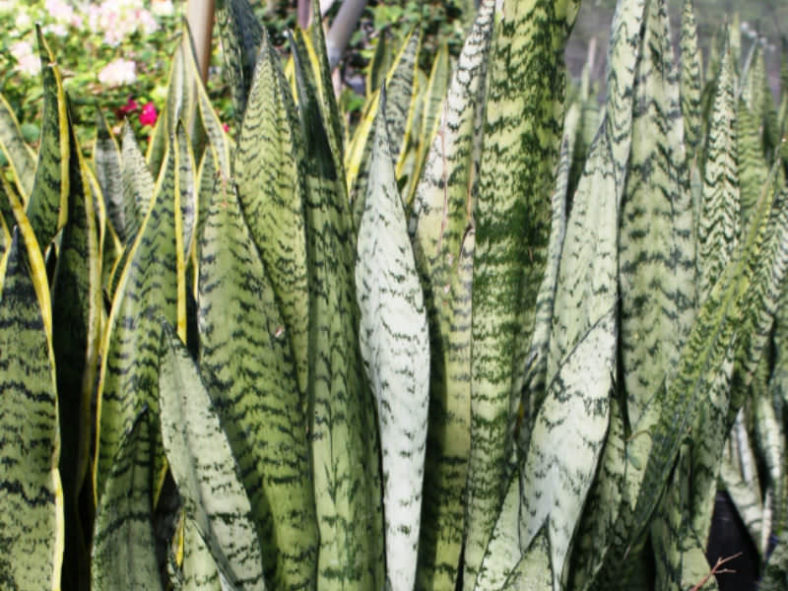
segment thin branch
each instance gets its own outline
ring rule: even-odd
[[[366,5],[367,0],[344,0],[341,5],[337,15],[333,22],[329,31],[326,36],[326,43],[330,67],[333,69],[337,66],[343,55],[351,36]]]
[[[691,589],[691,591],[700,591],[703,587],[710,579],[713,576],[720,574],[732,574],[736,572],[734,569],[721,568],[722,566],[731,561],[742,556],[743,552],[739,552],[731,556],[724,558],[719,558],[712,569],[706,574],[702,580]]]

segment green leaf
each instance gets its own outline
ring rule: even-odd
[[[760,123],[752,112],[743,101],[739,100],[737,105],[736,122],[736,140],[738,172],[738,176],[740,183],[740,225],[746,228],[769,176],[769,170],[763,152]]]
[[[261,551],[249,500],[238,475],[239,471],[227,436],[222,429],[219,417],[198,370],[178,336],[168,326],[163,332],[161,369],[159,377],[159,393],[163,445],[188,518],[194,520],[197,529],[204,538],[220,570],[233,586],[243,589],[265,589]]]
[[[532,338],[537,293],[544,273],[551,221],[551,196],[561,139],[566,75],[562,53],[580,3],[548,0],[505,1],[503,19],[495,33],[485,109],[483,143],[477,198],[472,210],[476,232],[473,279],[471,435],[472,444],[469,462],[464,587],[469,591],[494,524],[494,509],[503,498],[507,465],[513,452],[513,428],[525,378],[523,370]]]
[[[520,507],[519,474],[515,473],[509,482],[504,500],[497,517],[495,526],[486,550],[474,589],[483,590],[496,590],[505,588],[506,582],[514,573],[517,569],[522,557],[519,540],[518,519]],[[530,578],[534,573],[526,573]]]
[[[143,220],[149,211],[151,202],[154,196],[155,181],[140,150],[130,125],[126,123],[123,128],[121,172],[121,178],[123,197],[123,217],[126,230],[126,244],[130,245],[136,237]]]
[[[34,183],[31,191],[26,213],[35,233],[38,242],[45,252],[50,242],[65,223],[67,214],[67,203],[69,192],[69,118],[61,75],[54,56],[45,40],[38,25],[37,32],[44,91],[44,112],[42,116],[42,135]]]
[[[318,566],[318,589],[331,589],[352,586],[377,589],[383,586],[384,548],[379,466],[379,445],[372,393],[365,382],[357,335],[357,314],[353,272],[355,238],[343,180],[336,166],[308,65],[297,51],[295,64],[302,132],[305,138],[306,225],[307,255],[309,261],[310,313],[308,417],[320,543]]]
[[[293,100],[281,69],[279,57],[264,34],[259,60],[235,154],[234,166],[238,198],[254,244],[263,259],[282,312],[286,337],[290,341],[297,371],[299,391],[305,396],[308,380],[309,292],[307,282],[307,261],[305,227],[303,168],[303,142]]]
[[[720,73],[713,101],[712,114],[708,129],[703,170],[703,185],[701,207],[698,222],[698,260],[699,276],[698,295],[701,302],[706,299],[713,285],[717,281],[736,247],[741,231],[741,217],[736,136],[735,74],[733,68],[733,59],[730,49],[726,47],[722,57]]]
[[[181,591],[222,591],[222,585],[226,583],[220,579],[221,575],[213,558],[208,544],[200,533],[198,527],[193,519],[185,518],[184,531],[184,542],[181,586],[177,588]]]
[[[128,195],[124,193],[122,180],[122,159],[119,146],[103,114],[99,112],[97,119],[97,135],[93,152],[94,166],[110,221],[121,242],[126,243],[133,239],[127,230],[126,216],[129,211],[134,217],[133,223],[137,224],[135,209],[136,203],[126,205],[123,198]],[[128,129],[128,122],[124,127]]]
[[[358,261],[355,272],[360,319],[359,338],[367,375],[376,399],[382,452],[383,494],[386,536],[387,589],[406,591],[414,589],[418,551],[428,411],[430,354],[427,321],[422,291],[407,230],[405,214],[397,186],[388,131],[386,86],[381,89],[381,103],[376,120],[375,140],[370,168],[371,174],[358,236]]]
[[[693,0],[684,0],[681,19],[680,42],[681,67],[680,74],[681,111],[684,124],[684,134],[687,150],[688,159],[692,159],[696,155],[701,139],[701,99],[703,84],[703,73],[702,56],[698,44],[698,33],[694,9]]]
[[[234,456],[238,462],[262,549],[267,582],[275,588],[309,588],[314,585],[317,542],[313,486],[310,472],[307,424],[286,324],[278,303],[272,281],[245,222],[239,200],[231,186],[214,176],[214,188],[205,203],[207,208],[200,243],[198,317],[201,347],[200,360],[207,384],[222,420]],[[250,102],[248,112],[252,116],[254,103]]]
[[[87,169],[73,131],[70,135],[70,193],[68,203],[68,220],[63,229],[53,283],[53,345],[57,369],[58,401],[60,412],[61,453],[60,466],[66,509],[66,542],[65,570],[72,577],[83,577],[82,584],[87,584],[88,559],[87,546],[88,532],[83,532],[83,521],[79,512],[79,496],[88,470],[92,424],[91,405],[97,377],[101,320],[104,311],[101,290],[101,265],[93,195],[90,189]],[[67,580],[67,584],[78,586],[77,579]]]
[[[668,373],[669,377],[675,368],[681,348],[694,320],[696,302],[695,281],[695,254],[693,204],[689,190],[682,133],[677,72],[673,64],[666,2],[650,0],[645,19],[645,31],[635,79],[630,163],[621,204],[618,248],[620,303],[620,366],[629,424],[634,432],[649,428],[660,414],[659,401],[652,399]]]
[[[465,492],[470,441],[470,363],[471,291],[475,237],[471,216],[472,209],[470,199],[479,161],[480,107],[485,86],[486,62],[493,26],[494,0],[485,0],[480,6],[476,20],[459,57],[441,113],[441,127],[432,141],[424,172],[416,190],[410,224],[416,262],[422,281],[430,326],[432,356],[428,439],[425,472],[423,521],[419,555],[418,589],[454,589],[457,580],[464,534]]]
[[[155,553],[153,522],[153,493],[156,435],[150,410],[143,408],[130,424],[129,429],[123,434],[107,478],[106,491],[98,505],[94,527],[91,571],[92,575],[92,588],[98,591],[121,589],[141,589],[154,591],[163,589]]]
[[[447,93],[451,66],[449,56],[448,45],[444,43],[436,54],[422,98],[422,110],[420,127],[417,135],[414,139],[417,143],[415,161],[403,194],[403,200],[407,208],[411,205],[431,147],[440,125],[443,108],[443,103]]]
[[[219,28],[222,44],[226,70],[232,93],[236,120],[240,124],[245,113],[247,99],[252,83],[257,56],[263,33],[261,25],[257,19],[248,0],[219,0],[216,7],[216,18]]]
[[[155,413],[158,408],[158,327],[162,318],[177,326],[185,339],[184,299],[185,281],[178,277],[184,271],[179,266],[179,245],[181,232],[180,191],[178,184],[179,153],[178,136],[171,138],[162,170],[153,192],[154,197],[135,241],[128,251],[127,261],[120,277],[107,323],[101,349],[103,353],[97,398],[97,440],[94,473],[95,498],[100,500],[105,481],[122,436],[145,404]],[[156,478],[164,477],[157,469]],[[157,468],[164,468],[162,458]],[[160,482],[153,488],[158,492]]]
[[[0,150],[8,162],[13,174],[13,179],[18,191],[27,200],[33,188],[36,166],[36,157],[32,149],[26,144],[18,122],[14,113],[4,96],[0,93]]]
[[[40,589],[59,590],[64,546],[64,506],[58,465],[59,451],[58,412],[52,344],[51,310],[44,263],[31,226],[21,211],[21,203],[15,203],[18,227],[10,245],[0,308],[0,390],[3,394],[0,404],[0,453],[3,467],[0,485],[0,585],[8,589]]]

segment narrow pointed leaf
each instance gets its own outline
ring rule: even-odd
[[[234,168],[239,201],[249,228],[250,236],[263,259],[282,312],[286,337],[290,341],[297,370],[299,390],[305,395],[308,379],[309,295],[307,281],[307,265],[302,157],[303,146],[294,105],[276,53],[264,35],[254,81],[250,91],[247,109],[235,154]]]
[[[258,50],[262,39],[262,28],[254,13],[248,0],[220,0],[216,7],[216,19],[221,37],[224,56],[233,98],[236,121],[240,124],[245,112],[248,93],[251,88]]]
[[[631,156],[621,207],[619,249],[620,321],[620,362],[626,396],[629,423],[635,431],[650,427],[660,413],[659,401],[651,399],[666,376],[675,368],[682,344],[691,327],[695,310],[695,246],[693,234],[693,206],[686,175],[677,71],[672,63],[667,7],[664,1],[650,0],[645,22],[645,34],[635,82]]]
[[[711,120],[709,124],[703,173],[703,188],[698,230],[699,301],[704,301],[729,260],[741,233],[738,166],[738,153],[736,141],[736,124],[735,81],[731,51],[727,48],[722,57],[721,69],[713,104]]]
[[[496,524],[489,542],[477,579],[475,589],[482,591],[505,589],[506,581],[516,572],[522,556],[519,539],[518,517],[520,506],[519,477],[516,472],[510,480],[504,500],[497,517]]]
[[[131,126],[125,123],[123,130],[122,147],[121,176],[123,199],[123,217],[126,234],[125,243],[130,244],[135,238],[143,220],[147,214],[154,195],[155,182],[136,141]]]
[[[219,418],[197,368],[177,336],[169,328],[164,330],[162,343],[163,353],[159,385],[162,437],[168,460],[188,517],[194,520],[197,528],[207,543],[219,567],[232,584],[241,589],[265,589],[260,545],[255,528],[249,500],[244,490],[227,436],[222,429]]]
[[[154,549],[153,510],[154,453],[156,436],[150,411],[144,409],[130,425],[130,429],[122,437],[107,480],[106,492],[98,506],[93,538],[92,571],[92,588],[98,591],[121,589],[137,589],[155,591],[163,589]]]
[[[30,196],[26,212],[35,233],[38,242],[45,251],[51,240],[65,223],[67,211],[69,163],[69,121],[65,95],[62,84],[62,79],[56,61],[39,28],[37,28],[38,40],[44,91],[44,112],[42,116],[42,127],[41,140],[34,184]]]
[[[684,0],[682,9],[680,39],[681,68],[680,77],[681,111],[684,124],[684,134],[687,150],[687,157],[694,157],[700,144],[701,135],[701,97],[703,85],[703,75],[702,56],[698,44],[698,33],[694,8],[694,0]]]
[[[505,1],[503,20],[496,32],[490,62],[490,79],[485,103],[484,137],[477,200],[473,208],[476,236],[473,282],[471,448],[468,483],[468,513],[464,588],[469,591],[495,521],[494,509],[503,499],[507,463],[513,450],[513,426],[524,378],[523,370],[532,335],[537,292],[543,276],[550,229],[552,189],[560,145],[566,75],[562,53],[580,4],[576,1]]]
[[[211,554],[209,546],[205,541],[193,519],[186,518],[184,528],[184,545],[182,571],[183,579],[179,591],[222,591],[221,575]]]
[[[134,238],[128,234],[126,217],[129,212],[135,219],[128,224],[134,232],[138,222],[136,218],[136,203],[126,205],[124,198],[130,196],[130,192],[124,193],[122,178],[122,158],[120,149],[114,136],[103,114],[99,112],[97,130],[97,136],[93,152],[95,170],[104,200],[110,221],[121,242],[126,243]],[[128,123],[124,127],[128,130]]]
[[[61,434],[61,450],[60,467],[66,506],[66,571],[77,577],[83,567],[87,579],[87,532],[82,531],[83,527],[79,512],[79,495],[86,476],[89,461],[91,425],[91,405],[97,376],[101,320],[103,309],[98,237],[93,195],[90,189],[87,169],[75,137],[72,132],[68,209],[68,221],[63,228],[53,285],[53,345],[56,361]]]
[[[383,495],[386,533],[387,588],[393,591],[412,591],[415,582],[421,514],[421,493],[426,445],[430,355],[426,313],[403,208],[396,181],[386,115],[387,101],[384,86],[377,121],[371,167],[371,177],[358,236],[358,261],[355,274],[360,315],[360,346],[368,378],[376,398],[380,433],[384,484]]]
[[[317,543],[313,489],[310,471],[307,425],[285,321],[280,311],[273,285],[246,224],[237,195],[221,178],[214,177],[214,187],[208,200],[200,243],[198,317],[201,347],[200,360],[208,386],[226,430],[229,444],[241,470],[242,482],[251,503],[251,512],[261,542],[267,582],[274,588],[311,588],[314,584]],[[250,102],[249,114],[256,107]]]

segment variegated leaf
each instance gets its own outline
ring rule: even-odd
[[[49,290],[43,259],[31,225],[21,210],[23,205],[17,200],[14,204],[17,224],[8,253],[8,263],[0,300],[0,424],[0,458],[3,468],[0,478],[0,586],[7,589],[36,589],[59,590],[64,547],[64,505],[58,463],[60,447]]]
[[[306,198],[305,205],[307,252],[309,262],[310,312],[308,418],[320,544],[318,566],[318,588],[328,590],[348,587],[378,588],[384,585],[383,519],[380,492],[379,445],[373,395],[364,377],[357,336],[357,309],[353,273],[355,238],[343,180],[337,169],[307,63],[298,51],[294,62],[306,156],[305,167]]]
[[[91,406],[97,377],[101,320],[104,311],[101,293],[101,262],[99,256],[99,241],[93,195],[90,189],[87,169],[73,131],[70,129],[70,193],[68,203],[68,219],[62,233],[53,283],[53,346],[56,361],[61,442],[60,468],[66,507],[66,525],[65,584],[77,587],[86,583],[88,565],[87,550],[88,532],[83,532],[83,520],[79,511],[79,497],[88,469],[90,451],[91,419]]]
[[[234,103],[236,120],[240,124],[245,112],[248,93],[251,88],[258,50],[261,42],[263,31],[261,26],[254,13],[248,0],[219,0],[216,6],[216,20],[218,24],[222,42],[223,52],[227,69]]]
[[[38,160],[34,182],[27,205],[26,212],[41,248],[46,251],[50,242],[66,222],[69,188],[69,119],[60,71],[54,56],[44,38],[38,25],[37,32],[44,90],[44,112],[42,116],[42,129]]]
[[[681,111],[684,124],[684,138],[686,145],[688,158],[691,159],[696,155],[701,139],[701,97],[703,85],[703,73],[702,56],[698,44],[698,33],[694,8],[694,0],[684,0],[681,19],[680,44],[681,64],[680,79]]]
[[[536,417],[528,448],[521,471],[520,541],[524,551],[543,527],[547,528],[555,591],[560,588],[569,548],[601,454],[609,421],[609,398],[616,373],[617,241],[617,211],[614,167],[606,133],[600,133],[592,150],[584,177],[580,182],[568,220],[555,297],[555,313],[548,361],[546,397]]]
[[[146,404],[155,413],[158,408],[158,326],[162,318],[177,326],[185,340],[185,291],[185,280],[178,278],[185,270],[178,265],[181,228],[180,190],[177,185],[180,152],[176,135],[171,140],[149,210],[143,221],[135,241],[129,249],[126,264],[120,276],[105,331],[101,349],[103,353],[97,398],[97,438],[94,477],[95,498],[100,500],[106,478],[123,433],[129,429],[132,421]],[[156,466],[163,469],[163,457]],[[156,479],[164,476],[157,471]]]
[[[266,266],[283,315],[286,338],[290,341],[297,371],[299,391],[305,396],[309,374],[308,359],[309,302],[305,226],[303,170],[303,142],[292,98],[281,69],[279,57],[264,34],[254,80],[249,94],[246,112],[234,157],[235,179],[240,203],[252,239]]]
[[[285,320],[281,313],[272,281],[248,228],[234,187],[215,175],[213,189],[204,202],[206,209],[200,241],[198,317],[201,348],[200,361],[207,385],[226,430],[230,446],[241,470],[242,482],[251,503],[251,512],[261,542],[267,583],[274,588],[309,588],[314,586],[317,539],[313,486],[310,470],[306,420]],[[248,113],[253,114],[254,102],[250,99]]]
[[[159,591],[163,589],[155,552],[153,517],[154,455],[156,436],[153,417],[148,409],[144,408],[132,422],[120,441],[107,478],[106,491],[98,506],[94,528],[91,570],[92,588],[98,591],[111,591],[117,589],[137,589],[149,591]]]
[[[116,140],[103,113],[99,112],[97,120],[97,135],[93,151],[93,164],[109,218],[113,228],[122,243],[128,243],[133,237],[127,230],[126,216],[128,212],[134,216],[133,224],[136,228],[138,223],[136,217],[136,203],[126,204],[123,199],[131,194],[124,192],[122,178],[122,158],[120,149]],[[128,122],[124,127],[129,129]]]
[[[184,345],[169,327],[163,331],[162,346],[162,362],[159,379],[162,439],[172,473],[184,503],[187,518],[193,519],[199,531],[208,545],[219,568],[235,588],[265,590],[262,555],[249,500],[239,477],[239,468],[235,461],[228,438],[221,425],[219,416],[196,367]]]
[[[141,224],[148,212],[154,193],[155,182],[136,141],[132,128],[129,124],[124,124],[122,143],[121,178],[123,197],[123,217],[127,244],[134,240]]]
[[[523,371],[533,332],[536,298],[545,267],[551,215],[551,195],[560,144],[566,74],[562,52],[580,5],[576,0],[506,0],[501,25],[496,31],[490,62],[490,77],[485,104],[484,134],[477,199],[472,209],[476,232],[473,279],[471,435],[472,443],[469,463],[464,588],[470,591],[495,521],[494,509],[503,498],[507,465],[513,452],[513,428],[525,376]]]
[[[359,340],[368,378],[376,398],[382,457],[384,510],[386,530],[387,589],[394,591],[412,591],[415,583],[421,511],[421,491],[424,475],[429,387],[430,350],[426,314],[421,287],[407,230],[405,214],[397,186],[388,131],[386,90],[383,86],[370,168],[370,182],[358,234],[358,261],[355,272],[360,317]]]
[[[464,533],[467,464],[470,447],[470,366],[471,292],[475,236],[471,220],[471,195],[479,164],[480,110],[485,86],[486,64],[493,24],[494,0],[486,0],[481,4],[473,27],[460,54],[442,110],[440,127],[432,142],[424,171],[416,192],[410,224],[416,262],[422,281],[430,326],[432,356],[428,440],[425,467],[423,523],[419,548],[418,590],[454,589],[458,577]]]
[[[32,149],[26,144],[22,135],[18,121],[13,110],[3,95],[0,93],[0,150],[8,162],[11,169],[16,187],[25,200],[29,197],[33,186],[36,167],[36,156]]]

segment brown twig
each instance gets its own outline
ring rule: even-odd
[[[700,582],[693,587],[690,591],[700,591],[710,578],[719,574],[731,574],[736,572],[736,570],[724,568],[725,569],[720,568],[725,564],[733,560],[742,556],[743,552],[739,552],[731,556],[724,558],[719,558],[712,569],[704,577]]]

